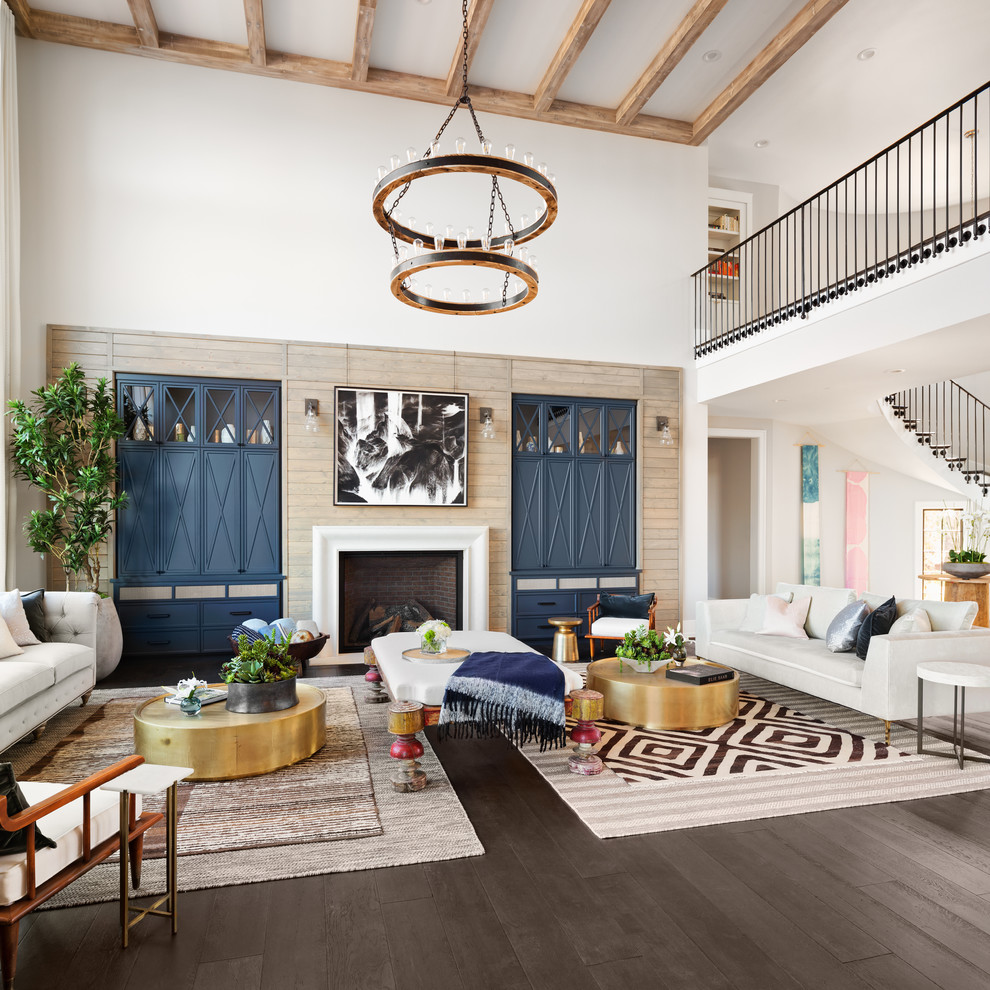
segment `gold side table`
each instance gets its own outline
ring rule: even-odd
[[[579,617],[557,617],[548,618],[547,622],[556,628],[553,642],[552,659],[558,662],[575,662],[579,661],[578,642],[575,630],[584,620]]]
[[[303,684],[297,684],[298,704],[291,708],[269,713],[246,714],[227,711],[223,703],[204,706],[198,716],[188,717],[176,706],[165,704],[163,695],[142,703],[134,714],[135,751],[153,764],[183,764],[194,768],[190,780],[228,780],[264,774],[306,759],[326,744],[326,698],[322,690]]]
[[[652,729],[700,729],[716,727],[734,719],[738,713],[739,677],[736,671],[730,680],[702,685],[666,679],[665,670],[639,674],[628,664],[620,671],[618,658],[594,661],[587,669],[587,689],[601,692],[604,697],[604,718]],[[708,664],[719,669],[729,669],[717,664]]]

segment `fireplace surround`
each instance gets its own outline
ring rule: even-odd
[[[464,629],[483,630],[488,628],[489,564],[488,526],[313,526],[313,616],[321,631],[329,635],[331,648],[339,653],[340,633],[339,584],[340,554],[350,552],[455,550],[462,552],[461,595]]]

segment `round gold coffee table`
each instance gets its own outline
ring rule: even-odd
[[[190,780],[227,780],[264,774],[306,759],[326,744],[326,699],[322,690],[303,684],[297,684],[299,703],[291,709],[261,714],[241,714],[227,711],[223,702],[204,706],[198,716],[187,716],[176,706],[164,704],[165,694],[141,703],[134,715],[135,751],[150,763],[194,767]]]
[[[739,677],[736,671],[732,679],[711,684],[697,685],[666,678],[664,670],[639,674],[627,664],[620,672],[619,660],[615,658],[592,662],[587,669],[587,689],[601,692],[604,697],[604,718],[653,729],[701,729],[719,726],[735,718],[738,712]],[[723,670],[721,665],[711,664]]]

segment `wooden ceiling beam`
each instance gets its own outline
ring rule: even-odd
[[[151,5],[151,0],[127,0],[135,27],[142,46],[150,48],[159,48],[159,31],[155,15]]]
[[[494,0],[471,0],[467,15],[468,47],[467,56],[469,69],[486,25]],[[448,98],[461,95],[463,66],[463,35],[458,31],[458,40],[456,48],[446,80],[445,94]]]
[[[252,64],[262,66],[266,65],[267,49],[264,19],[263,0],[244,0],[244,5],[249,57]]]
[[[597,27],[601,18],[610,5],[611,0],[584,0],[580,9],[536,90],[533,101],[534,107],[538,112],[547,110],[551,105],[566,77]]]
[[[728,0],[697,0],[660,51],[621,102],[616,112],[616,120],[621,125],[628,124],[641,110],[726,4]]]
[[[448,106],[446,80],[371,68],[363,82],[351,79],[351,64],[268,50],[265,65],[252,64],[247,46],[160,32],[158,48],[142,47],[135,27],[37,10],[33,11],[34,35],[42,40],[102,50],[140,55],[147,58],[279,78]],[[473,104],[479,111],[682,144],[692,141],[692,123],[640,114],[630,125],[617,125],[613,109],[555,100],[548,111],[539,112],[534,108],[532,94],[471,86]]]
[[[23,36],[31,38],[35,37],[33,25],[32,11],[26,0],[6,0],[7,5],[14,15],[16,31]]]
[[[737,109],[778,69],[819,31],[849,0],[810,0],[802,9],[707,107],[694,122],[691,144],[699,145]]]
[[[355,38],[351,68],[351,79],[357,82],[363,82],[367,77],[369,66],[371,43],[377,4],[377,0],[359,0],[356,25]]]

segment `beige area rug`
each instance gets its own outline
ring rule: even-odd
[[[191,890],[483,855],[484,850],[437,757],[421,734],[426,750],[421,762],[430,782],[425,790],[411,795],[394,791],[389,780],[397,766],[387,753],[392,740],[387,730],[387,706],[364,704],[364,682],[361,677],[308,678],[307,683],[328,693],[328,748],[306,761],[261,777],[218,783],[179,784],[179,890]],[[87,707],[72,706],[52,720],[39,742],[17,744],[4,754],[20,777],[57,780],[62,773],[73,781],[133,751],[131,728],[123,739],[111,729],[122,708],[132,713],[140,700],[160,694],[160,688],[95,691]],[[120,867],[110,860],[81,877],[47,905],[54,907],[115,900]],[[164,891],[164,866],[159,841],[149,839],[140,895]],[[217,794],[216,787],[226,796],[226,806],[200,798],[198,792]],[[242,830],[251,831],[255,843],[247,848]],[[308,814],[296,817],[293,807],[309,807]],[[94,741],[102,736],[104,749]],[[250,799],[260,795],[259,806]]]
[[[627,781],[629,761],[594,777],[582,777],[567,770],[567,753],[558,750],[540,753],[538,745],[521,747],[521,752],[598,837],[607,838],[848,807],[899,801],[990,788],[990,763],[968,762],[961,771],[955,761],[938,755],[915,755],[915,730],[893,725],[890,758],[848,762],[836,767],[776,767],[761,772],[730,775],[706,775],[650,780],[641,775],[633,782]],[[842,732],[863,738],[878,753],[884,751],[882,721],[747,674],[740,674],[741,690]],[[951,754],[951,745],[926,734],[924,747],[934,753]],[[604,729],[615,729],[607,723],[601,723]]]

